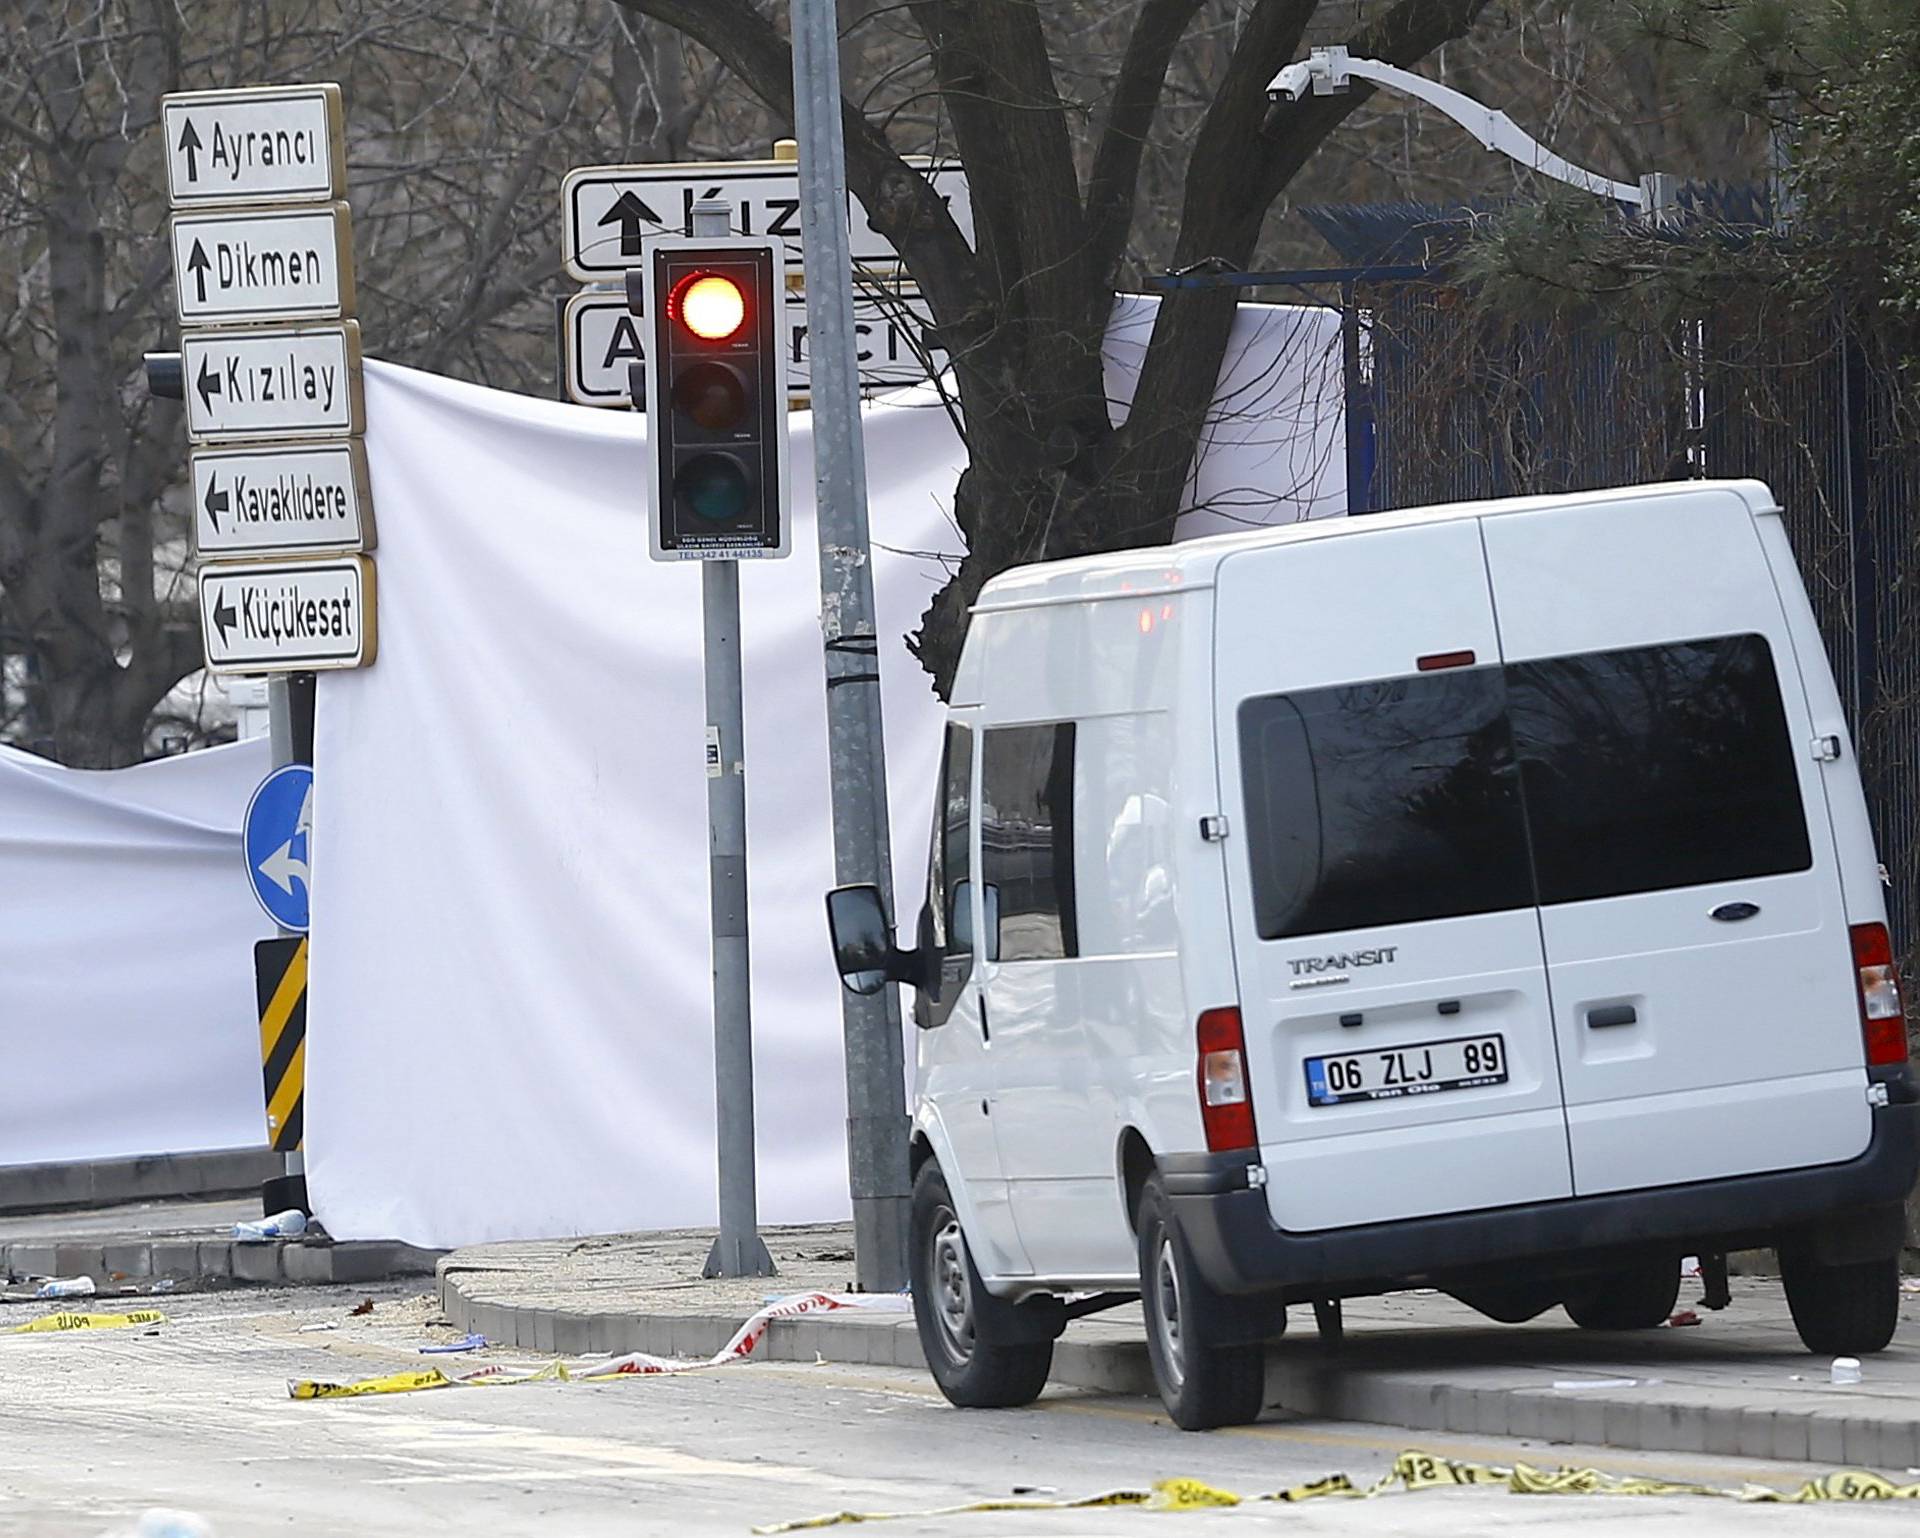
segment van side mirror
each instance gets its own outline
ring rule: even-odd
[[[870,995],[880,992],[889,982],[918,983],[920,972],[918,952],[902,952],[896,944],[876,885],[855,885],[833,889],[827,896],[828,922],[836,963],[844,985],[855,994]]]

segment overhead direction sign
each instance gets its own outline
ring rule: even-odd
[[[571,170],[563,180],[564,259],[568,273],[585,282],[610,279],[641,265],[644,244],[655,236],[685,234],[690,226],[692,205],[701,199],[723,198],[733,205],[733,233],[777,236],[786,243],[788,264],[799,266],[802,255],[801,197],[796,163],[783,161],[730,162],[586,167]],[[965,170],[956,163],[935,163],[924,156],[908,160],[932,181],[970,243],[974,236]],[[872,228],[858,200],[849,197],[852,259],[859,265],[899,263],[900,255],[888,239]]]
[[[344,125],[340,87],[329,83],[171,94],[162,99],[162,116],[170,201],[175,207],[264,202],[330,202],[345,196]]]
[[[217,673],[236,673],[355,668],[372,664],[377,652],[376,597],[373,563],[368,557],[356,555],[337,558],[255,564],[207,565],[199,573],[199,599],[208,668]]]
[[[357,323],[350,320],[328,325],[284,329],[187,333],[181,337],[189,438],[204,442],[300,436],[346,436],[364,432],[360,337]]]
[[[195,448],[191,453],[195,548],[200,557],[248,557],[329,550],[354,551],[374,548],[375,536],[365,454],[359,439],[338,442],[290,443],[226,449]]]
[[[564,320],[565,376],[568,397],[579,404],[625,408],[631,404],[627,365],[644,361],[644,322],[631,313],[623,290],[586,289],[568,298]],[[872,389],[892,388],[923,382],[931,375],[918,340],[932,320],[915,289],[881,299],[864,292],[856,294],[854,305],[856,341],[861,387]],[[791,289],[786,295],[782,337],[791,394],[810,392],[810,353],[807,345],[808,321],[803,293]],[[945,369],[945,353],[931,353],[933,370]]]
[[[314,209],[256,209],[175,215],[172,228],[177,313],[183,325],[207,325],[337,318],[354,312],[354,293],[350,213],[345,202]]]
[[[275,768],[262,780],[251,797],[243,821],[243,849],[251,887],[266,915],[282,928],[302,932],[308,931],[314,774],[311,765],[292,763]]]

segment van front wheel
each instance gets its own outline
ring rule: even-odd
[[[1149,1177],[1141,1197],[1137,1221],[1141,1287],[1153,1376],[1165,1407],[1177,1426],[1190,1431],[1250,1423],[1257,1419],[1264,1402],[1264,1352],[1261,1344],[1214,1345],[1222,1304],[1197,1268],[1175,1223],[1159,1175]]]
[[[923,1353],[938,1387],[951,1403],[966,1408],[1006,1408],[1028,1404],[1042,1393],[1050,1368],[1054,1340],[1038,1324],[1052,1325],[1057,1303],[1042,1322],[1038,1304],[1012,1304],[989,1293],[977,1274],[944,1174],[936,1163],[928,1162],[915,1180],[910,1209],[910,1270],[913,1312]]]
[[[1817,1355],[1858,1355],[1878,1352],[1889,1344],[1897,1326],[1900,1300],[1900,1275],[1898,1258],[1843,1265],[1823,1265],[1791,1254],[1782,1256],[1782,1277],[1790,1312],[1805,1347]]]

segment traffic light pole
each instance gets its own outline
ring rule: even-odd
[[[840,884],[875,883],[893,912],[882,716],[854,329],[835,0],[792,0],[790,18],[810,352],[814,456],[836,878]],[[842,990],[849,1176],[855,1227],[856,1285],[863,1291],[894,1291],[907,1285],[908,1146],[901,1025],[895,989],[865,997]]]
[[[777,1270],[757,1230],[753,1068],[747,887],[747,848],[741,634],[738,561],[702,560],[703,663],[708,745],[708,800],[719,1228],[702,1273],[708,1277],[772,1276]],[[729,204],[703,201],[693,207],[691,235],[726,236],[730,231]]]

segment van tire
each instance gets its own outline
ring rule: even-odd
[[[1809,1351],[1821,1356],[1871,1354],[1888,1346],[1897,1327],[1901,1294],[1898,1257],[1844,1265],[1826,1265],[1786,1254],[1782,1259],[1782,1275],[1789,1309],[1802,1342]]]
[[[1150,1361],[1155,1383],[1170,1418],[1183,1430],[1194,1431],[1252,1423],[1264,1406],[1265,1355],[1262,1343],[1215,1345],[1227,1307],[1199,1271],[1173,1217],[1160,1175],[1150,1175],[1142,1190],[1136,1221],[1143,1309],[1146,1319]]]
[[[1008,1408],[1030,1404],[1043,1390],[1050,1372],[1053,1336],[1031,1328],[1018,1311],[1032,1307],[994,1297],[982,1283],[972,1259],[944,1173],[931,1160],[920,1169],[911,1195],[909,1272],[916,1329],[930,1372],[946,1399],[964,1408]]]
[[[1669,1257],[1579,1281],[1564,1302],[1565,1310],[1576,1325],[1587,1330],[1614,1331],[1651,1329],[1672,1317],[1680,1286],[1678,1260]]]

